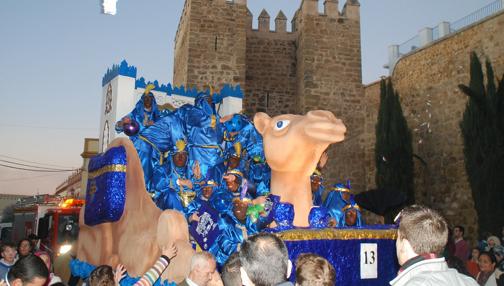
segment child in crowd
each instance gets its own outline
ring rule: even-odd
[[[1,247],[1,257],[2,257],[0,261],[0,276],[1,278],[5,277],[7,273],[12,266],[16,262],[16,258],[17,252],[16,247],[17,246],[12,243],[3,243]]]
[[[299,286],[314,285],[327,286],[331,286],[335,285],[336,279],[336,273],[334,267],[324,258],[320,256],[313,254],[309,253],[299,255],[296,264],[296,285]]]

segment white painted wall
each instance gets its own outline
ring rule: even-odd
[[[135,89],[135,78],[119,75],[113,79],[102,88],[102,100],[99,139],[99,152],[106,150],[108,144],[114,139],[118,137],[128,137],[123,133],[117,134],[115,130],[115,123],[131,112],[144,92],[144,88]],[[185,104],[194,104],[194,98],[174,94],[170,96],[163,92],[157,91],[152,91],[156,99],[157,105],[162,105],[168,103],[177,108]],[[241,98],[230,97],[226,97],[218,110],[220,115],[223,116],[241,112],[243,107]],[[111,109],[107,114],[105,111],[107,100],[107,93],[110,87],[112,91],[112,96]]]

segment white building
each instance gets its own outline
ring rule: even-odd
[[[115,123],[131,112],[142,95],[148,82],[146,83],[144,78],[137,79],[137,68],[129,65],[124,59],[120,65],[115,65],[107,71],[102,80],[102,100],[99,141],[99,152],[103,152],[111,141],[119,136],[127,136],[122,133],[118,135],[115,130]],[[155,97],[157,103],[160,108],[177,108],[185,104],[194,104],[194,100],[199,91],[195,89],[187,89],[183,86],[179,87],[173,87],[169,84],[159,85],[157,81],[152,81],[155,87],[152,91]],[[233,87],[226,85],[220,90],[220,94],[223,98],[222,106],[218,108],[220,116],[224,116],[242,111],[242,104],[243,94],[239,86]]]

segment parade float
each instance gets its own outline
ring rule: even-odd
[[[165,86],[136,79],[136,70],[124,63],[107,72],[103,84],[102,133],[100,139],[103,153],[92,159],[88,167],[89,177],[87,184],[86,203],[80,214],[80,230],[75,260],[71,262],[72,273],[85,279],[94,267],[104,264],[114,267],[119,263],[125,264],[129,278],[122,280],[121,284],[128,285],[134,283],[159,257],[161,248],[174,243],[178,249],[178,254],[157,283],[181,282],[188,273],[192,254],[196,251],[206,250],[212,253],[221,266],[246,237],[262,231],[275,233],[287,244],[290,260],[294,263],[300,253],[316,253],[328,259],[336,269],[337,285],[384,285],[394,278],[398,267],[395,252],[396,227],[387,225],[365,226],[362,220],[359,207],[355,202],[349,186],[339,184],[328,190],[324,203],[314,203],[313,176],[322,154],[328,146],[345,140],[346,126],[329,111],[315,110],[303,115],[288,114],[271,117],[264,113],[256,113],[252,120],[240,114],[242,94],[239,87],[226,86],[218,91],[211,89],[200,91]]]

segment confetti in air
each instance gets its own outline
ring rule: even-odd
[[[118,0],[103,0],[102,5],[104,15],[105,14],[111,15],[115,15],[117,11],[116,6]]]

